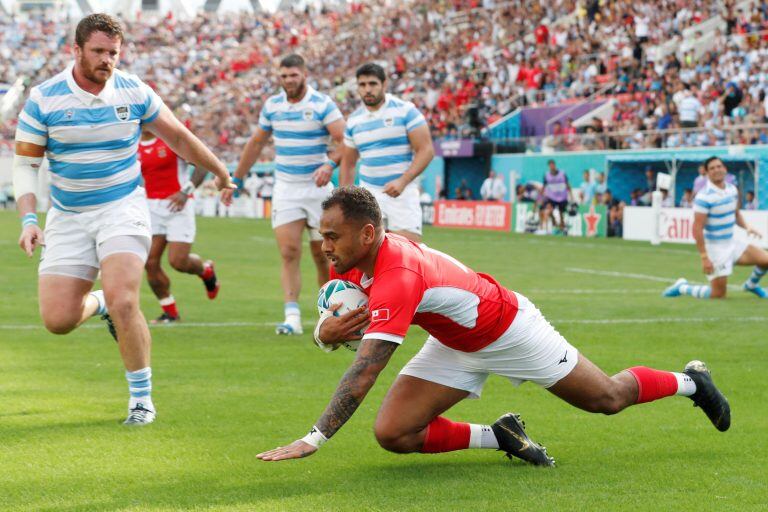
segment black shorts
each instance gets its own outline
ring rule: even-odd
[[[545,208],[547,205],[551,205],[553,208],[557,208],[561,213],[567,210],[568,205],[568,201],[567,200],[559,202],[557,202],[547,198],[544,203]]]

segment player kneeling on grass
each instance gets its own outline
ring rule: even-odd
[[[725,298],[727,289],[727,278],[731,275],[734,265],[754,266],[752,273],[743,286],[744,291],[751,292],[761,298],[768,298],[768,294],[758,283],[768,269],[768,252],[743,240],[734,237],[734,225],[742,227],[751,235],[761,235],[746,223],[739,209],[739,195],[736,187],[726,182],[727,170],[721,159],[712,156],[704,162],[707,179],[706,185],[696,194],[693,205],[694,213],[693,235],[702,261],[702,268],[711,285],[692,285],[682,277],[662,292],[664,297],[677,297],[681,295],[688,295],[698,298]]]
[[[727,400],[716,388],[706,367],[699,361],[691,361],[680,374],[636,366],[609,377],[571,346],[547,321],[527,298],[500,285],[490,276],[474,272],[456,259],[394,234],[385,234],[374,195],[359,187],[343,187],[335,190],[323,204],[320,232],[323,237],[323,251],[332,263],[332,276],[359,284],[369,296],[370,317],[363,307],[340,316],[323,318],[317,337],[324,343],[350,339],[371,318],[354,360],[340,382],[330,404],[307,436],[290,444],[257,455],[266,462],[309,456],[344,425],[361,403],[405,335],[410,324],[417,324],[431,334],[422,349],[401,371],[380,408],[374,430],[380,446],[397,453],[434,453],[473,448],[499,449],[534,464],[548,466],[555,464],[544,449],[527,436],[518,415],[506,414],[492,425],[456,423],[440,415],[466,397],[478,398],[490,373],[507,377],[514,385],[531,380],[573,405],[590,412],[614,414],[632,405],[674,395],[686,395],[702,408],[718,430],[725,431],[730,427],[730,409]]]
[[[161,261],[167,245],[170,265],[177,271],[198,276],[204,283],[209,300],[216,298],[220,285],[214,270],[213,260],[204,261],[196,254],[190,252],[196,233],[195,214],[192,193],[203,181],[207,173],[206,169],[196,168],[191,178],[187,180],[186,162],[176,155],[166,143],[147,130],[142,130],[139,151],[141,170],[144,179],[151,221],[152,241],[145,267],[149,284],[164,312],[151,323],[171,323],[180,320],[175,300],[170,291],[170,279],[162,269]]]

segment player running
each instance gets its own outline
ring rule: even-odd
[[[340,169],[339,181],[341,186],[353,184],[355,167],[360,157],[360,184],[371,191],[380,205],[386,229],[417,242],[421,241],[422,229],[422,217],[417,180],[434,156],[433,144],[425,118],[413,104],[386,93],[386,77],[383,67],[369,62],[357,69],[356,76],[359,94],[364,104],[349,116],[344,138],[344,151]]]
[[[102,314],[116,340],[125,366],[130,395],[126,425],[144,425],[154,421],[156,413],[151,397],[150,334],[139,306],[139,292],[144,265],[150,245],[150,220],[137,157],[140,130],[143,126],[170,143],[171,148],[185,159],[216,174],[219,189],[231,186],[226,168],[205,146],[178,121],[155,93],[137,77],[116,69],[124,39],[123,30],[117,20],[105,14],[93,14],[82,19],[76,27],[73,63],[60,73],[32,90],[19,119],[13,168],[15,195],[23,224],[19,244],[30,258],[37,246],[43,246],[39,269],[39,291],[40,313],[45,326],[52,333],[66,335],[93,315]],[[37,172],[45,155],[50,161],[52,207],[48,212],[44,234],[39,227],[36,215]],[[90,292],[100,269],[103,291]]]
[[[276,153],[276,180],[272,197],[272,223],[282,261],[281,282],[284,294],[284,321],[276,327],[277,334],[290,335],[303,333],[298,299],[301,287],[300,261],[303,230],[308,228],[310,235],[310,250],[317,269],[318,284],[322,285],[328,278],[328,263],[321,249],[321,237],[317,234],[322,202],[333,188],[330,179],[341,158],[341,148],[345,124],[341,113],[331,98],[306,85],[307,71],[304,59],[296,54],[285,57],[280,63],[279,78],[283,91],[267,99],[261,111],[258,125],[255,132],[246,145],[234,174],[234,182],[242,189],[243,181],[271,136],[273,135]],[[336,148],[328,154],[328,142],[329,134]],[[232,193],[225,191],[222,196],[229,199]]]
[[[172,323],[180,320],[175,300],[170,291],[170,279],[161,267],[162,256],[167,245],[169,263],[176,271],[199,276],[203,282],[209,299],[216,298],[220,286],[211,260],[204,261],[196,254],[190,253],[196,232],[193,192],[203,181],[207,173],[206,169],[196,168],[189,180],[186,162],[177,156],[166,143],[147,130],[142,130],[139,148],[139,155],[151,220],[152,242],[145,267],[150,288],[158,299],[163,313],[151,323]]]
[[[754,266],[752,273],[743,286],[744,291],[753,293],[761,298],[768,298],[768,293],[758,284],[768,269],[768,252],[744,240],[734,236],[734,225],[744,228],[749,235],[762,236],[746,223],[740,211],[738,189],[727,181],[727,170],[722,160],[713,156],[705,161],[704,166],[706,171],[707,181],[703,188],[696,194],[693,205],[694,213],[693,235],[701,258],[703,270],[711,284],[707,285],[691,285],[685,278],[680,278],[663,292],[663,297],[676,297],[682,295],[688,295],[698,298],[725,298],[727,290],[727,281],[733,270],[733,265]]]
[[[338,188],[324,204],[320,231],[324,238],[323,248],[337,276],[360,284],[369,296],[370,322],[352,365],[343,376],[328,407],[305,438],[258,455],[262,460],[273,461],[309,456],[341,428],[359,406],[413,323],[431,334],[420,352],[405,365],[382,403],[373,431],[380,445],[389,451],[433,453],[472,448],[498,449],[537,465],[554,465],[544,449],[526,436],[518,416],[507,414],[492,425],[455,423],[440,415],[466,397],[478,397],[490,373],[506,377],[515,385],[531,380],[572,405],[592,413],[615,414],[629,406],[673,395],[689,396],[703,410],[719,431],[730,428],[730,405],[715,386],[705,365],[699,361],[690,361],[682,372],[665,372],[641,366],[630,368],[609,378],[558,333],[527,298],[500,285],[491,276],[476,273],[452,257],[382,230],[380,209],[370,191],[356,187]],[[352,338],[352,334],[369,320],[367,312],[361,308],[339,317],[331,316],[319,320],[318,339],[327,343]]]

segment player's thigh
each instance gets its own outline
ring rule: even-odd
[[[397,436],[417,432],[423,429],[436,417],[470,395],[468,391],[451,387],[412,376],[400,374],[396,379],[386,396],[378,412],[375,428],[377,435],[384,433]]]
[[[275,236],[278,247],[283,257],[298,257],[301,253],[301,247],[303,232],[306,227],[306,219],[302,218],[279,225],[274,228]]]
[[[152,237],[146,265],[148,270],[160,265],[161,259],[168,243],[166,237],[163,235],[153,235]]]
[[[737,265],[756,265],[764,268],[768,267],[768,252],[761,248],[754,245],[748,245],[737,261]]]
[[[598,367],[579,352],[577,364],[570,373],[547,389],[552,393],[570,404],[585,410],[592,410],[596,405],[604,402],[614,395],[616,383]]]
[[[113,252],[101,260],[101,280],[108,307],[111,311],[116,307],[133,306],[138,304],[139,290],[142,280],[146,255],[142,259],[138,246],[140,242],[136,241],[136,251],[127,250],[131,241],[124,240],[126,250]]]
[[[46,325],[55,328],[70,325],[74,326],[81,318],[83,305],[86,295],[91,291],[93,284],[92,280],[57,274],[40,274],[38,286],[40,314]]]

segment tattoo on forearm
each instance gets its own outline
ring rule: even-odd
[[[398,345],[390,342],[369,339],[366,343],[365,353],[360,353],[351,366],[343,376],[328,406],[316,424],[319,430],[328,438],[334,435],[346,422],[356,410],[376,380],[377,373],[372,378],[365,373],[370,366],[383,368]]]

